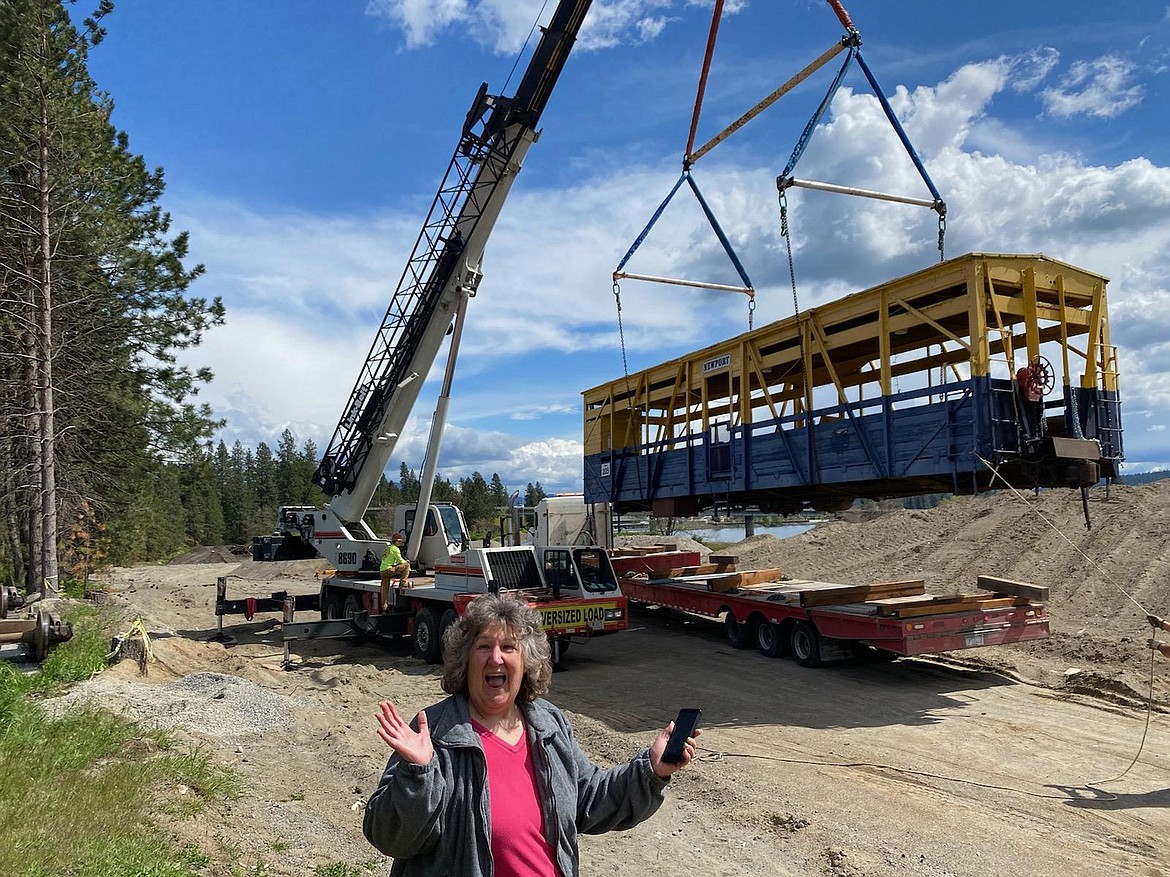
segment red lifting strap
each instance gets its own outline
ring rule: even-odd
[[[714,50],[724,2],[724,0],[716,0],[713,15],[705,56],[698,86],[689,135],[684,155],[684,161],[692,152],[709,70]]]
[[[257,605],[257,600],[253,597],[248,597],[245,601],[245,612],[244,612],[246,620],[251,621],[255,616]]]
[[[843,7],[839,0],[826,0],[830,5],[845,28],[851,32],[856,30],[847,11]]]

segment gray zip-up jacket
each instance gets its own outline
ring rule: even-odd
[[[377,849],[394,858],[391,875],[493,877],[494,867],[490,849],[491,826],[486,761],[477,732],[472,728],[468,700],[459,694],[425,709],[436,755],[427,765],[415,765],[392,755],[378,787],[367,803],[363,826],[366,837]],[[605,769],[591,763],[575,741],[568,721],[556,707],[542,698],[523,708],[529,742],[533,753],[546,836],[563,877],[578,877],[577,834],[630,829],[653,814],[662,803],[667,782],[652,772],[648,749],[641,750],[629,763]]]

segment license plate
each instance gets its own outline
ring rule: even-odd
[[[973,635],[969,635],[965,637],[965,643],[967,647],[976,647],[984,645],[984,634],[975,634]]]

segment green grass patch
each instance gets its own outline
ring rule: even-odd
[[[0,838],[0,874],[13,877],[174,877],[196,873],[208,861],[197,848],[176,846],[159,828],[153,816],[161,811],[181,816],[201,810],[209,801],[233,797],[238,793],[234,774],[212,763],[206,754],[177,752],[166,733],[148,730],[95,708],[78,708],[52,716],[36,702],[71,682],[87,678],[103,667],[109,640],[100,615],[93,609],[69,613],[75,636],[54,650],[39,672],[28,674],[0,661]]]
[[[375,859],[358,865],[352,865],[341,862],[315,866],[314,873],[315,877],[365,877],[381,865],[383,861]]]

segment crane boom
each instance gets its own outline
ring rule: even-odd
[[[560,0],[512,98],[488,95],[486,83],[481,86],[470,109],[454,154],[339,422],[313,478],[329,499],[328,506],[340,523],[360,524],[443,341],[461,304],[476,293],[484,247],[530,145],[536,140],[538,121],[568,57],[592,0]]]

